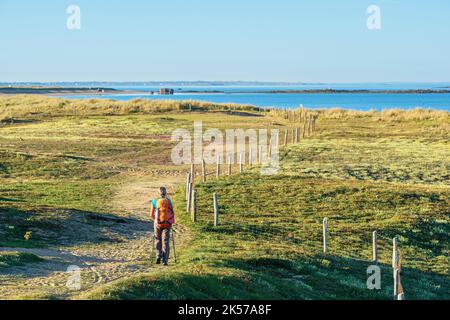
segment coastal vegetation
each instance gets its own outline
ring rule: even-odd
[[[398,237],[403,259],[402,280],[407,299],[449,299],[450,286],[448,245],[450,202],[450,150],[449,145],[450,115],[447,111],[417,110],[354,111],[337,109],[323,110],[264,110],[255,107],[190,101],[147,101],[73,100],[35,96],[0,96],[0,274],[2,298],[177,299],[261,299],[392,299],[391,241],[393,237]],[[198,222],[194,224],[186,212],[184,183],[189,165],[175,166],[170,162],[170,152],[175,143],[169,140],[172,130],[179,128],[192,129],[193,122],[202,120],[205,128],[277,128],[282,131],[299,125],[298,116],[305,113],[317,115],[317,130],[299,143],[282,147],[280,172],[273,176],[261,176],[258,167],[246,167],[242,175],[233,167],[233,175],[215,178],[215,167],[207,166],[207,182],[195,181],[198,198]],[[163,273],[151,266],[148,203],[157,185],[170,183],[177,214],[177,261]],[[375,230],[379,231],[379,265],[382,271],[382,289],[367,290],[367,268],[371,263],[371,232]],[[69,262],[83,268],[82,291],[68,290],[66,269]],[[327,255],[322,252],[321,224],[324,217],[329,218],[330,250]],[[213,227],[212,193],[219,194],[220,226]]]
[[[122,91],[110,88],[100,87],[64,87],[42,86],[0,86],[0,94],[8,95],[29,94],[44,94],[48,95],[55,94],[80,94],[119,93]]]
[[[241,111],[265,112],[265,110],[257,107],[234,104],[214,104],[206,102],[194,101],[152,100],[137,99],[129,101],[121,101],[97,99],[76,100],[38,96],[20,95],[14,96],[0,96],[0,121],[13,121],[14,119],[73,116],[106,116],[117,115],[146,114],[181,111],[230,111],[228,112]]]

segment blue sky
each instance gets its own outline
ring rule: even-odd
[[[421,1],[417,0],[308,0],[228,0],[224,1],[202,0],[179,0],[165,1],[143,0],[39,0],[0,0],[0,81],[127,81],[178,80],[235,80],[333,82],[450,82],[450,0]],[[81,10],[81,30],[67,30],[67,7],[72,4],[78,5]],[[368,30],[366,9],[373,3],[381,8],[381,30]]]

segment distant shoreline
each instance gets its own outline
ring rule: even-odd
[[[450,90],[443,90],[421,89],[397,90],[348,90],[344,89],[340,90],[334,89],[307,89],[305,90],[279,90],[257,91],[238,91],[234,92],[216,91],[218,90],[210,91],[200,91],[192,90],[182,91],[178,91],[175,93],[206,94],[450,94]]]
[[[8,95],[27,94],[50,95],[62,95],[60,94],[71,95],[83,94],[90,95],[115,94],[131,93],[131,91],[126,91],[109,88],[99,87],[41,87],[0,87],[0,94]]]
[[[193,105],[210,106],[214,106],[227,105],[229,110],[237,106],[252,107],[260,110],[265,109],[293,109],[297,108],[316,109],[335,109],[359,111],[407,110],[418,109],[450,112],[450,102],[447,104],[429,105],[423,102],[420,104],[413,103],[404,105],[398,105],[390,102],[386,104],[385,101],[365,102],[363,96],[354,96],[356,101],[363,101],[357,104],[351,102],[345,102],[333,101],[338,99],[339,95],[319,96],[319,102],[314,102],[300,103],[295,95],[293,95],[293,102],[287,102],[282,98],[283,104],[278,104],[269,99],[268,103],[259,103],[250,99],[241,99],[241,101],[233,101],[233,99],[221,99],[215,100],[210,96],[197,95],[198,98],[193,97],[171,98],[177,96],[163,95],[159,95],[153,99],[148,99],[141,96],[135,97],[129,96],[124,99],[120,99],[121,94],[114,95],[96,94],[82,96],[70,95],[61,96],[50,94],[0,94],[0,114],[7,109],[2,109],[12,103],[21,104],[30,104],[30,101],[44,101],[46,106],[58,105],[60,103],[64,105],[73,103],[82,105],[87,107],[91,106],[93,107],[102,100],[119,105],[125,105],[132,100],[135,106],[142,107],[154,103],[158,105],[164,104],[175,105],[179,104],[187,106]],[[321,97],[327,97],[332,103],[324,103],[320,101]],[[450,96],[446,95],[442,95],[440,100],[449,101]],[[419,96],[412,96],[412,100],[416,101]],[[388,100],[391,101],[390,97],[387,95]]]
[[[450,89],[441,89],[437,90],[433,89],[418,89],[396,90],[386,90],[358,89],[354,90],[350,89],[311,89],[289,90],[277,90],[255,91],[233,91],[211,90],[175,90],[175,94],[224,94],[228,95],[237,94],[450,94]],[[102,95],[107,94],[111,95],[118,94],[142,94],[147,91],[127,90],[121,90],[112,88],[102,87],[35,87],[21,86],[19,87],[0,87],[0,94],[8,95],[23,94],[57,95]]]

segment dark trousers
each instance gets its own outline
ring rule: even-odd
[[[155,224],[154,231],[156,254],[156,258],[161,258],[163,261],[163,263],[167,263],[169,258],[170,248],[170,228],[165,229],[161,229],[157,224]]]

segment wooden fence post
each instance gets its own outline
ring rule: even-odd
[[[392,264],[393,271],[394,289],[393,287],[394,300],[397,300],[399,295],[399,273],[398,264],[399,262],[398,241],[397,237],[394,237],[393,240]]]
[[[307,117],[305,116],[304,124],[303,129],[303,133],[302,137],[305,138],[306,131],[307,125]]]
[[[244,161],[243,157],[243,153],[241,151],[239,158],[239,169],[240,173],[243,173],[243,164],[244,166],[243,161]]]
[[[328,251],[328,218],[324,218],[323,221],[323,252],[326,254]]]
[[[377,239],[378,239],[377,235],[377,231],[373,231],[372,238],[373,254],[372,261],[376,263],[378,262],[378,248]]]
[[[261,144],[259,147],[259,164],[262,165],[263,163],[263,147]]]
[[[214,213],[214,226],[218,226],[219,222],[219,215],[218,204],[218,200],[217,193],[214,193],[213,197]]]
[[[191,177],[190,173],[187,173],[186,186],[186,200],[188,200],[189,192],[189,186],[191,182]]]
[[[188,212],[189,213],[191,209],[192,194],[192,190],[193,184],[192,182],[189,183],[188,194],[187,205],[186,212]]]
[[[312,120],[313,116],[311,115],[309,116],[308,131],[308,135],[311,136],[312,132]]]
[[[216,178],[219,178],[220,176],[220,157],[221,156],[217,155],[217,159],[216,170]]]
[[[288,129],[286,129],[285,131],[284,142],[285,147],[286,146],[288,142]]]
[[[192,202],[191,219],[193,223],[197,222],[197,192],[194,188],[192,196]]]
[[[307,135],[310,136],[311,136],[310,128],[311,120],[310,122],[311,116],[310,114],[307,119]]]
[[[193,162],[191,165],[191,182],[194,182],[195,180],[195,165]]]
[[[296,140],[295,135],[295,128],[292,128],[292,144],[295,144],[295,138]]]
[[[206,160],[202,159],[202,182],[206,182],[206,166],[205,161]]]
[[[270,160],[272,156],[272,136],[269,141],[268,152],[268,156]]]
[[[397,268],[398,264],[398,241],[397,237],[394,237],[393,239],[393,243],[392,260],[392,268],[395,269]]]
[[[399,269],[395,269],[393,270],[394,284],[394,300],[400,300],[398,299],[399,295]]]

